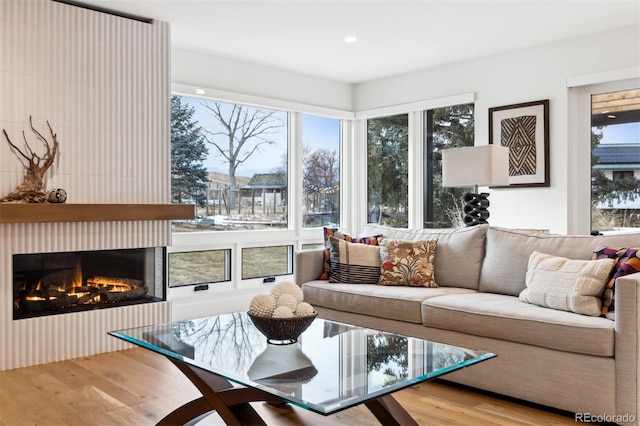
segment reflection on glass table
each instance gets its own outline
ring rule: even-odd
[[[203,393],[203,397],[178,409],[163,420],[167,423],[186,420],[204,415],[215,409],[228,423],[237,420],[241,423],[263,424],[255,412],[243,421],[240,417],[253,410],[247,402],[262,400],[276,404],[289,403],[326,415],[363,403],[369,408],[383,424],[417,424],[391,396],[392,392],[492,358],[495,354],[448,345],[317,318],[295,344],[283,346],[268,345],[266,337],[257,330],[245,312],[235,313],[125,330],[109,332],[114,336],[164,355],[186,374]],[[227,408],[233,417],[225,418]]]

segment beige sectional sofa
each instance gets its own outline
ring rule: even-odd
[[[511,230],[485,225],[455,229],[398,229],[366,224],[362,235],[382,235],[386,238],[415,241],[438,238],[435,256],[435,278],[438,288],[383,286],[372,284],[331,283],[318,279],[323,269],[323,249],[296,252],[295,274],[297,283],[302,286],[305,299],[317,309],[322,317],[497,353],[497,358],[446,376],[451,381],[575,413],[601,416],[611,422],[637,424],[640,411],[640,272],[621,277],[616,280],[615,320],[542,307],[521,301],[518,296],[525,287],[525,276],[530,255],[535,251],[573,259],[591,260],[594,249],[601,246],[640,247],[640,234],[612,236],[567,236]]]

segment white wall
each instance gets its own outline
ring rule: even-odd
[[[566,233],[568,228],[568,211],[567,194],[574,189],[568,187],[567,173],[568,163],[568,97],[566,78],[618,69],[636,67],[640,76],[640,26],[635,26],[492,56],[361,84],[354,87],[354,106],[356,110],[371,109],[470,92],[475,92],[475,123],[476,145],[488,144],[488,108],[545,99],[550,99],[550,188],[499,189],[491,191],[491,224],[508,227],[549,229],[553,232]],[[589,141],[584,141],[585,148],[589,149]]]
[[[236,95],[247,95],[340,110],[353,111],[352,86],[348,84],[326,80],[314,77],[235,60],[177,48],[173,48],[171,61],[172,81],[175,84],[227,92],[234,94],[234,100],[238,99]]]
[[[569,110],[567,78],[622,69],[636,68],[640,77],[640,26],[633,26],[553,43],[364,83],[356,85],[348,85],[247,63],[174,48],[172,52],[172,82],[179,85],[192,86],[220,91],[356,112],[469,93],[475,93],[475,121],[476,144],[488,144],[488,108],[545,99],[550,99],[550,188],[491,189],[491,223],[498,226],[524,228],[541,228],[560,233],[568,233],[571,214],[568,199],[573,189],[568,178],[570,143],[568,122]]]

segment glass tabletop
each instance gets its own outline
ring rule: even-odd
[[[484,352],[317,318],[293,345],[269,345],[266,338],[253,324],[245,311],[209,317],[179,321],[158,325],[108,332],[113,336],[211,372],[237,384],[257,388],[280,397],[298,406],[327,415],[403,388],[494,357],[493,353]]]

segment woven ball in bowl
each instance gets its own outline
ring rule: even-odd
[[[248,316],[259,331],[267,337],[268,343],[273,344],[280,344],[280,345],[296,343],[300,334],[306,330],[317,316],[317,312],[315,310],[311,316],[284,318],[276,318],[260,316],[247,312]]]

